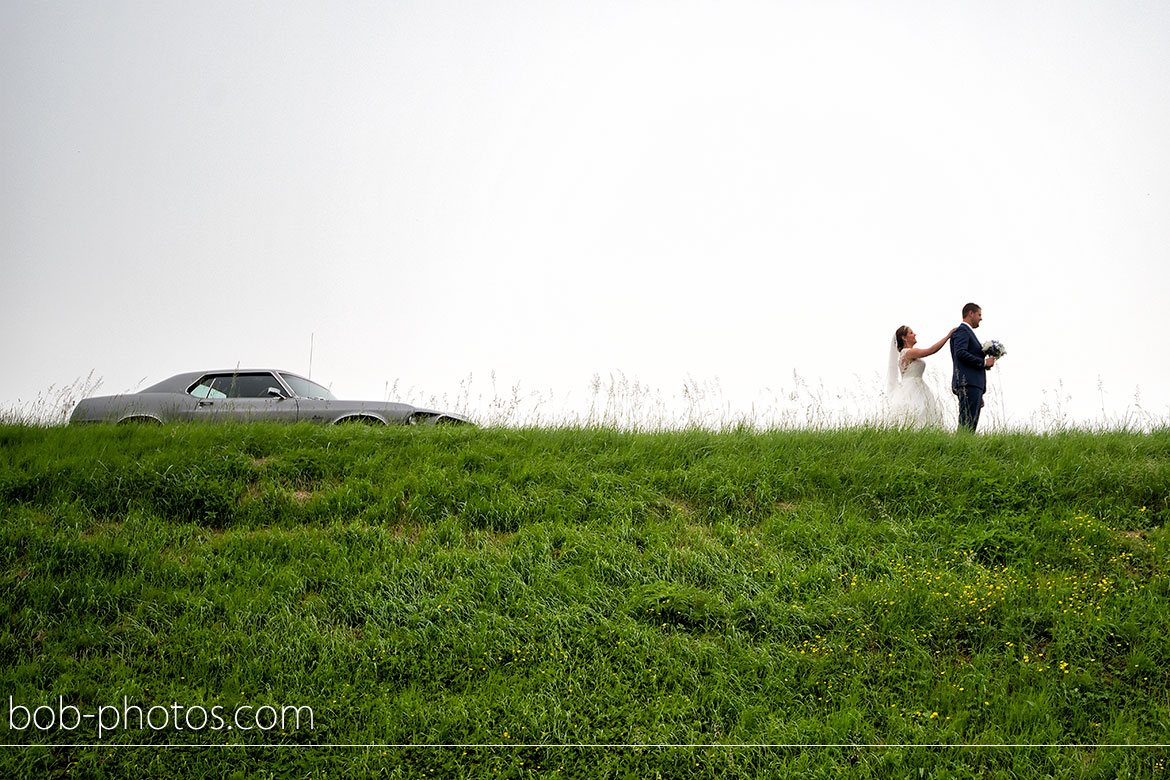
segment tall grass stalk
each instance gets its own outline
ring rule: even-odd
[[[455,411],[485,426],[519,428],[595,427],[634,432],[697,430],[718,431],[742,428],[760,432],[774,430],[828,430],[886,426],[884,385],[877,377],[861,378],[843,388],[828,389],[822,381],[811,382],[794,371],[789,385],[762,388],[751,397],[728,397],[718,378],[699,380],[687,375],[676,392],[668,392],[618,371],[607,375],[593,374],[584,398],[560,397],[552,390],[525,389],[517,382],[502,395],[493,371],[486,393],[479,390],[472,375],[463,378],[456,393],[431,393],[415,387],[402,387],[398,379],[388,386],[387,397],[418,405]],[[1068,409],[1071,397],[1059,380],[1055,389],[1043,391],[1040,407],[1027,411],[1005,409],[1002,387],[993,380],[980,424],[980,431],[1039,433],[1079,430],[1147,432],[1170,427],[1170,414],[1154,412],[1143,408],[1139,390],[1125,410],[1115,413],[1102,406],[1099,418],[1073,418]],[[945,429],[957,428],[957,406],[948,383],[930,374],[926,379],[944,409]]]
[[[62,425],[68,422],[68,418],[76,404],[85,397],[97,394],[102,384],[102,378],[94,376],[95,371],[91,370],[87,376],[62,386],[52,385],[32,399],[26,401],[19,398],[11,407],[0,407],[0,425]]]
[[[382,399],[456,412],[484,426],[518,428],[601,428],[633,432],[696,430],[719,431],[741,428],[760,432],[774,430],[833,430],[886,425],[884,385],[877,377],[861,378],[843,388],[828,389],[822,381],[811,382],[794,371],[789,385],[762,388],[751,396],[729,397],[718,378],[702,380],[688,375],[675,391],[667,391],[621,372],[591,376],[584,397],[526,388],[518,381],[503,389],[493,371],[484,390],[469,373],[454,392],[435,393],[394,380],[386,382]],[[1069,413],[1070,395],[1059,380],[1055,389],[1043,391],[1039,408],[1023,414],[1005,410],[1002,388],[993,380],[980,424],[981,432],[1058,432],[1071,430],[1147,432],[1170,427],[1170,409],[1161,414],[1143,408],[1139,390],[1125,410],[1112,414],[1102,401],[1100,417],[1078,420]],[[52,386],[30,401],[0,409],[0,424],[64,425],[77,401],[98,391],[103,381],[92,372],[63,387]],[[944,410],[947,430],[957,428],[957,408],[948,385],[934,374],[926,378]],[[1104,400],[1104,384],[1097,387]]]

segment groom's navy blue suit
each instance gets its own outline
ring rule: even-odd
[[[954,367],[952,379],[952,390],[957,395],[959,404],[959,426],[974,431],[978,423],[986,386],[986,370],[985,355],[980,343],[973,330],[967,323],[963,323],[953,332],[949,344]]]

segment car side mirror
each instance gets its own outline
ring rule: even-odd
[[[286,396],[279,388],[275,387],[269,387],[267,390],[267,394],[268,396],[277,398],[279,400],[284,400]]]

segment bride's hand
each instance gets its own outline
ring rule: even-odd
[[[953,333],[959,328],[956,326],[949,331],[946,338],[948,339],[952,338]]]

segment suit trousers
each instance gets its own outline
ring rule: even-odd
[[[972,386],[960,386],[955,392],[958,397],[959,409],[959,430],[966,429],[975,432],[978,423],[983,402],[984,389]]]

